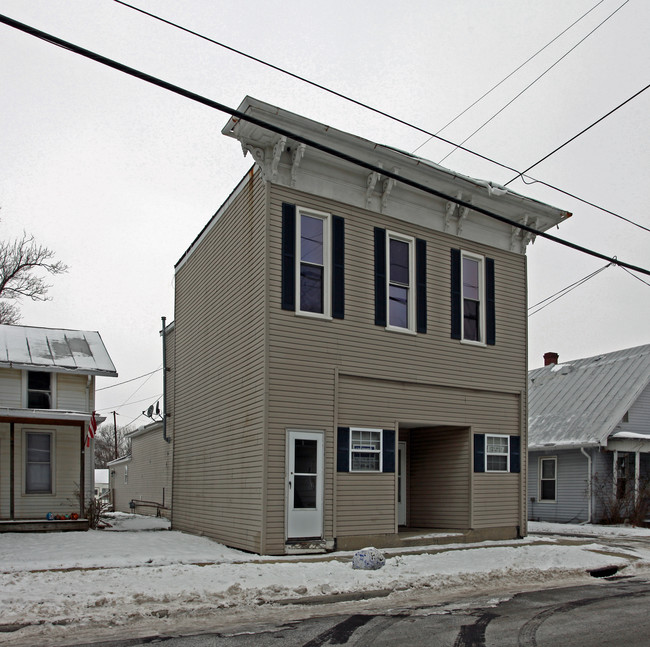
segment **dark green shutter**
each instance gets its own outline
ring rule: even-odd
[[[296,231],[296,208],[294,204],[282,203],[282,262],[281,285],[281,305],[282,309],[295,311],[295,251],[296,243],[295,239]]]
[[[486,314],[486,343],[489,345],[495,345],[495,293],[494,270],[494,260],[490,258],[486,258],[485,263]]]
[[[375,283],[374,287],[375,291],[375,325],[386,326],[387,322],[386,303],[386,233],[384,229],[380,228],[374,228],[374,272]]]
[[[510,436],[509,440],[510,446],[510,473],[520,473],[521,467],[521,440],[520,436]]]
[[[415,248],[416,258],[416,329],[418,333],[427,333],[427,311],[426,278],[426,241],[417,238]]]
[[[461,303],[462,294],[461,277],[461,253],[459,249],[451,249],[451,338],[456,339],[462,339]]]
[[[474,472],[485,472],[485,434],[474,434]]]
[[[337,216],[332,216],[332,223],[332,317],[338,319],[344,319],[345,286],[344,263],[344,218]]]
[[[382,439],[382,471],[385,473],[395,473],[395,430],[383,430]]]
[[[350,472],[349,468],[350,460],[349,461],[350,429],[347,427],[338,427],[337,434],[337,472]]]

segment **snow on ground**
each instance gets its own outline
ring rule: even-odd
[[[212,623],[219,610],[236,608],[251,609],[279,600],[371,591],[421,589],[444,592],[460,587],[469,591],[521,582],[540,583],[569,575],[584,576],[587,570],[607,566],[650,565],[650,541],[646,552],[641,548],[627,557],[591,539],[580,544],[534,539],[466,545],[432,546],[423,554],[406,553],[388,557],[385,567],[377,571],[352,570],[350,553],[334,553],[325,561],[295,557],[263,558],[230,549],[210,540],[173,531],[147,531],[151,526],[160,528],[161,520],[128,515],[116,517],[112,531],[49,533],[9,533],[0,535],[0,644],[62,644],[62,627],[91,631],[93,636],[147,621],[150,633],[162,622],[208,614]],[[556,531],[547,524],[534,524],[533,532]],[[606,529],[606,533],[627,535],[628,528]],[[603,528],[591,526],[592,531],[604,534]],[[128,530],[129,525],[141,530]]]
[[[650,538],[650,529],[630,526],[614,525],[568,524],[541,522],[534,522],[528,521],[528,532],[533,534],[536,533],[578,536],[621,537],[645,537]]]

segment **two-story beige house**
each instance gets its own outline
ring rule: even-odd
[[[488,183],[459,175],[418,157],[356,137],[248,97],[238,110],[282,129],[375,166],[373,171],[242,119],[230,119],[222,131],[251,153],[255,163],[176,265],[173,528],[208,535],[228,545],[263,554],[396,545],[403,529],[453,529],[468,538],[512,538],[526,534],[525,486],[526,408],[526,246],[533,237],[519,228],[474,211],[467,203],[543,231],[560,223],[568,213]],[[435,196],[381,174],[382,168],[436,190]]]
[[[117,372],[98,332],[9,325],[0,325],[0,531],[47,530],[71,530],[86,529],[85,502],[93,496],[93,440],[89,437],[88,428],[95,405],[95,376],[117,376]]]

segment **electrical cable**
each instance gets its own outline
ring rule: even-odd
[[[460,143],[463,145],[521,96],[531,87],[572,52],[615,14],[627,4],[630,0],[625,0],[618,8],[600,23],[591,31],[579,41],[541,74],[537,77],[500,109]],[[460,148],[459,146],[451,151],[438,162],[441,163]]]
[[[626,268],[621,266],[621,270],[622,269],[629,274],[634,278],[646,285],[650,287],[650,283],[637,276]]]
[[[546,49],[574,26],[606,0],[600,0],[595,5],[567,27],[512,71],[477,99],[470,105],[463,110],[438,130],[425,141],[412,151],[413,154],[442,132],[486,97]]]
[[[0,14],[0,22],[57,46],[95,61],[101,64],[172,92],[201,104],[225,113],[238,120],[246,121],[326,153],[350,163],[380,174],[429,194],[459,205],[513,227],[552,241],[564,246],[650,276],[650,270],[636,266],[536,229],[526,224],[517,222],[489,210],[456,197],[451,196],[394,172],[357,158],[288,130],[229,107],[206,97],[123,64]]]
[[[123,407],[141,403],[142,402],[150,402],[153,398],[153,396],[150,396],[137,401],[132,401],[126,402],[122,404],[108,407],[103,407],[95,410],[98,412],[105,411],[111,411],[116,410]],[[162,396],[160,396],[156,399],[158,399]]]
[[[542,310],[570,292],[574,289],[578,287],[597,275],[604,270],[612,266],[612,262],[602,267],[588,275],[578,280],[528,308],[529,311],[534,310],[534,312],[529,312],[528,316],[531,316]]]
[[[260,64],[331,94],[335,96],[429,136],[428,142],[431,138],[435,138],[442,142],[504,169],[517,173],[517,169],[444,138],[437,133],[432,133],[423,128],[350,97],[332,89],[230,46],[152,13],[120,0],[112,0],[116,3],[218,46]],[[589,206],[627,222],[632,225],[650,232],[650,229],[612,211],[541,180],[530,178],[533,183],[538,183]],[[580,18],[576,22],[580,20],[605,0],[601,1]],[[564,30],[566,31],[571,28],[575,22]],[[557,38],[566,32],[562,32]],[[526,182],[522,175],[522,181]]]
[[[588,126],[556,148],[503,185],[506,186],[518,178],[521,177],[533,168],[541,163],[560,150],[605,119],[622,107],[650,88],[650,83],[627,99]]]
[[[151,375],[161,370],[162,366],[155,370],[122,382],[121,382],[104,387],[95,389],[95,392],[106,390],[112,388],[123,385],[128,383]]]

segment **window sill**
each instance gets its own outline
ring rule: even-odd
[[[487,344],[483,342],[476,341],[470,340],[462,339],[461,338],[460,343],[465,345],[478,347],[485,348],[487,347]]]
[[[557,500],[539,500],[534,503],[536,504],[557,504]]]
[[[313,313],[300,311],[295,311],[295,316],[302,317],[310,319],[315,319],[327,321],[331,321],[334,319],[329,315],[317,313]]]
[[[414,330],[402,328],[391,326],[387,326],[386,325],[385,330],[392,332],[414,336],[417,336],[417,332],[414,331]]]

